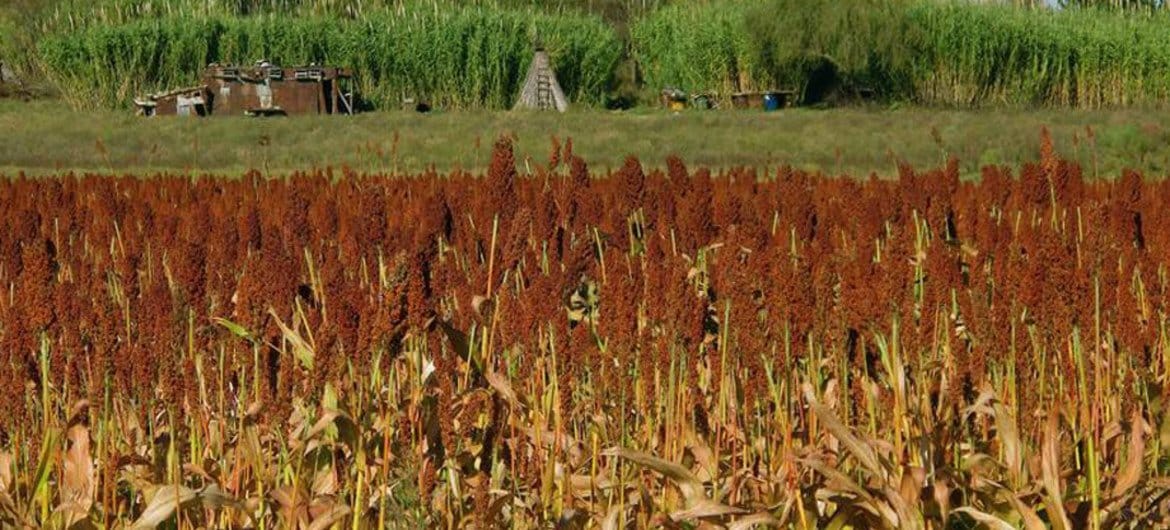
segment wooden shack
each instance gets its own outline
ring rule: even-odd
[[[266,116],[279,115],[353,114],[355,110],[351,71],[343,68],[316,66],[282,67],[262,62],[250,67],[211,65],[204,70],[201,85],[149,96],[135,101],[141,115],[217,116],[232,115]]]

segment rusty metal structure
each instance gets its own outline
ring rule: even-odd
[[[212,64],[205,69],[200,85],[153,95],[135,101],[139,114],[147,116],[165,115],[194,116],[240,115],[263,116],[328,114],[354,114],[353,73],[348,69],[313,65],[293,67],[281,67],[262,61],[251,67]]]

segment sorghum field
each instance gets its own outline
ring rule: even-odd
[[[592,173],[567,142],[553,141],[547,162],[517,165],[509,138],[499,139],[487,174],[360,175],[343,168],[271,179],[254,172],[241,178],[106,175],[12,176],[0,182],[0,528],[642,528],[1165,528],[1170,520],[1170,425],[1164,403],[1170,392],[1170,182],[1127,172],[1107,180],[1084,180],[1081,168],[1057,158],[1048,139],[1036,162],[1019,168],[986,167],[979,182],[959,181],[957,161],[937,169],[902,168],[896,179],[690,168],[672,158],[664,171],[646,171],[635,158],[609,174]]]

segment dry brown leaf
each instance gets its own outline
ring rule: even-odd
[[[215,510],[227,507],[237,509],[244,509],[244,504],[237,499],[226,492],[216,484],[210,484],[199,492],[199,498],[205,508]]]
[[[1120,420],[1115,419],[1106,424],[1101,428],[1100,437],[1103,445],[1107,444],[1115,438],[1124,434],[1123,427]]]
[[[71,407],[68,418],[67,425],[70,426],[85,422],[85,414],[88,410],[90,404],[88,400],[82,399],[77,402]]]
[[[896,528],[899,518],[896,511],[885,503],[881,502],[868,491],[848,476],[816,459],[798,459],[798,462],[822,475],[834,486],[841,487],[845,491],[839,491],[827,488],[822,488],[822,492],[831,494],[848,493],[861,500],[854,503],[857,508],[863,509],[885,520],[890,525]]]
[[[349,507],[342,505],[336,505],[316,519],[309,525],[307,530],[324,530],[330,527],[334,524],[340,521],[351,512]]]
[[[290,347],[291,352],[284,352],[289,353],[300,363],[302,368],[306,370],[312,370],[314,366],[316,353],[313,346],[306,340],[295,330],[284,323],[274,309],[270,307],[268,313],[281,332],[284,340]],[[293,326],[297,325],[294,315]]]
[[[932,491],[933,497],[939,508],[939,511],[943,518],[944,527],[950,512],[950,496],[953,489],[949,480],[944,477],[935,477],[932,482]]]
[[[290,507],[295,506],[298,502],[298,496],[295,490],[290,486],[284,486],[270,491],[269,494],[281,507]]]
[[[995,402],[993,406],[994,416],[997,432],[997,437],[1000,441],[1004,451],[1004,461],[1012,489],[1019,489],[1027,480],[1026,469],[1023,464],[1023,454],[1022,445],[1019,435],[1016,420],[1009,410],[1000,402]]]
[[[1125,495],[1139,483],[1143,470],[1143,461],[1145,454],[1145,437],[1144,420],[1140,411],[1136,409],[1131,416],[1130,440],[1129,449],[1125,465],[1119,472],[1110,494],[1111,498],[1119,498]]]
[[[582,496],[590,494],[594,489],[601,490],[606,490],[614,487],[614,482],[604,475],[599,474],[596,478],[590,475],[574,474],[570,478],[570,486],[574,493]],[[558,471],[558,481],[563,476],[563,472]]]
[[[20,514],[16,511],[15,503],[11,497],[7,492],[0,491],[0,522],[5,522],[4,515],[10,516],[14,520],[19,517]]]
[[[12,486],[13,475],[12,474],[12,456],[10,452],[6,451],[0,451],[0,493],[4,493],[10,490]]]
[[[623,505],[619,504],[612,504],[609,508],[604,519],[602,521],[600,525],[602,530],[619,530],[620,519],[624,509]]]
[[[692,455],[697,465],[696,476],[702,480],[713,480],[718,475],[718,466],[715,461],[714,454],[708,446],[700,441],[695,442],[686,448]]]
[[[490,521],[499,520],[503,517],[504,509],[513,498],[512,494],[505,492],[492,501],[488,509],[485,519]]]
[[[70,427],[67,432],[68,447],[63,462],[63,469],[61,477],[60,492],[62,503],[60,509],[66,513],[66,527],[87,516],[92,506],[96,490],[95,472],[91,455],[89,429],[80,423]]]
[[[951,513],[962,513],[967,515],[986,526],[992,530],[1016,530],[1011,524],[996,516],[985,512],[980,511],[972,507],[963,507],[954,509]]]
[[[314,497],[307,505],[307,512],[310,520],[313,521],[317,520],[331,512],[339,504],[335,498],[331,496]]]
[[[812,391],[811,386],[806,384],[804,390],[809,407],[827,430],[844,445],[847,450],[857,459],[864,469],[876,478],[885,480],[888,474],[873,448],[854,435],[850,429],[842,423],[830,409],[818,401]]]
[[[720,517],[730,515],[734,515],[747,513],[747,510],[726,505],[704,497],[684,510],[676,511],[670,514],[670,518],[675,521],[683,521],[700,520],[713,517]]]
[[[335,494],[338,490],[340,486],[335,468],[332,464],[328,464],[319,468],[314,474],[310,487],[310,491],[316,496],[322,496]]]
[[[905,466],[899,486],[899,494],[906,503],[915,503],[920,500],[924,483],[926,478],[926,470],[918,466]]]
[[[272,490],[269,494],[277,503],[279,506],[278,512],[282,521],[287,525],[298,527],[308,523],[309,519],[306,496],[291,486],[285,486]]]
[[[302,438],[303,441],[307,441],[312,440],[333,425],[335,420],[342,415],[342,412],[336,409],[328,408],[324,408],[322,412],[321,416],[305,434]]]
[[[245,412],[245,419],[253,419],[257,418],[262,411],[264,407],[263,403],[259,401],[255,401],[249,406]]]
[[[564,510],[556,522],[555,527],[556,530],[583,530],[588,522],[588,518],[585,514],[571,508]]]
[[[515,391],[511,384],[505,376],[493,370],[489,369],[484,371],[484,377],[492,388],[506,401],[512,406],[515,411],[522,411],[527,407],[522,399]]]
[[[192,490],[183,486],[173,485],[160,487],[150,499],[145,510],[138,520],[131,526],[129,530],[147,530],[155,528],[175,514],[176,509],[188,503],[196,498],[196,493]]]
[[[750,530],[761,527],[782,527],[786,521],[778,519],[768,512],[761,512],[739,518],[727,525],[727,530]]]
[[[474,313],[480,320],[485,320],[491,317],[491,314],[494,309],[495,303],[492,299],[482,295],[473,295],[471,302],[471,305]]]
[[[993,415],[995,412],[992,407],[997,398],[996,393],[989,383],[985,383],[982,388],[979,394],[971,405],[963,409],[963,418],[965,422],[970,416],[975,414],[988,415]]]
[[[690,471],[683,466],[648,454],[620,447],[613,447],[601,453],[606,456],[616,456],[633,462],[657,472],[673,481],[678,487],[689,507],[707,498],[704,487]]]
[[[1063,495],[1060,480],[1059,439],[1059,413],[1054,410],[1049,412],[1047,421],[1045,425],[1041,456],[1042,482],[1047,495],[1045,503],[1054,527],[1058,530],[1073,530],[1071,523],[1063,506]]]
[[[187,473],[198,476],[204,480],[209,482],[213,482],[215,481],[214,477],[201,466],[195,463],[184,463],[181,468]]]
[[[560,448],[569,458],[570,462],[576,466],[582,462],[585,456],[579,441],[567,434],[563,434],[559,437],[560,441]],[[558,439],[557,434],[552,431],[546,430],[539,430],[529,427],[525,427],[521,431],[528,436],[532,441],[535,446],[546,449],[553,446]]]
[[[1046,530],[1047,527],[1034,510],[1025,504],[1015,495],[1009,492],[1007,497],[1014,510],[1019,514],[1026,530]]]
[[[714,517],[733,514],[746,513],[746,510],[726,505],[708,497],[702,484],[690,471],[683,466],[648,454],[619,447],[615,447],[602,452],[608,456],[615,456],[631,461],[661,474],[674,482],[684,498],[685,509],[671,514],[671,518],[676,521]]]

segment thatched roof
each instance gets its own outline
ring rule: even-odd
[[[19,84],[19,80],[14,72],[7,63],[0,59],[0,83]]]
[[[544,50],[537,50],[530,65],[526,79],[514,109],[556,110],[564,113],[568,108],[568,101],[561,87],[551,66],[550,58]]]

